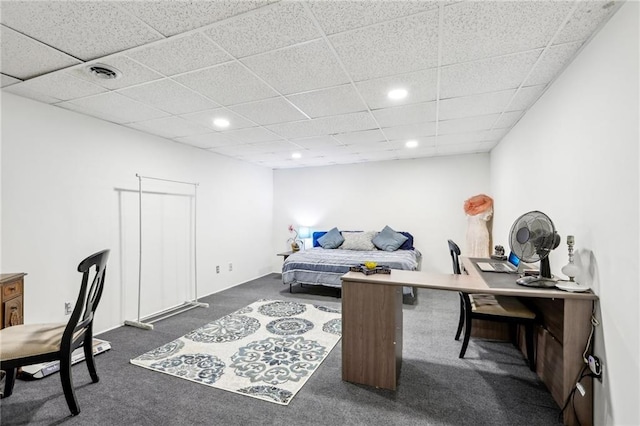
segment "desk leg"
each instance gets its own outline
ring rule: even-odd
[[[563,393],[565,400],[575,385],[579,373],[585,365],[582,358],[583,353],[591,328],[590,320],[594,301],[589,300],[571,299],[564,299],[564,322],[563,361],[564,365],[563,374]],[[590,376],[581,380],[586,392],[584,397],[577,391],[574,397],[575,409],[580,423],[576,420],[572,407],[568,406],[564,414],[564,424],[569,425],[576,425],[589,426],[593,425],[593,380]]]
[[[343,281],[342,288],[342,380],[392,390],[396,389],[401,366],[402,348],[402,287]]]

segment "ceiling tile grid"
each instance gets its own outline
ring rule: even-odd
[[[177,36],[162,42],[132,50],[127,56],[165,75],[170,76],[227,62],[233,59],[228,53],[218,47],[207,37],[200,33],[194,33],[183,37]]]
[[[373,1],[261,1],[203,0],[195,2],[155,1],[82,2],[45,0],[36,2],[8,0],[0,2],[0,67],[2,90],[216,153],[272,168],[304,167],[484,152],[491,150],[527,112],[590,39],[618,9],[620,1]],[[99,79],[88,70],[95,64],[107,64],[122,73],[118,79]],[[406,89],[406,97],[391,99],[387,93],[393,89]],[[213,125],[216,118],[228,119],[228,127]],[[417,140],[418,147],[407,148],[406,141]]]

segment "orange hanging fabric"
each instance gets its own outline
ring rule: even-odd
[[[464,210],[467,215],[473,216],[486,211],[492,207],[493,203],[493,199],[485,194],[480,194],[467,199],[464,203]]]

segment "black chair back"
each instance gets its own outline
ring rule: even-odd
[[[93,254],[82,261],[78,267],[78,272],[83,273],[81,288],[72,314],[63,334],[61,347],[63,351],[69,350],[72,351],[83,343],[85,336],[92,336],[92,329],[94,313],[100,301],[103,289],[106,272],[106,266],[110,251],[107,249]],[[93,275],[90,288],[89,286],[90,276]]]
[[[448,240],[448,244],[450,253],[452,259],[453,273],[456,274],[461,274],[461,270],[459,262],[459,257],[461,253],[460,249],[456,243],[451,240]]]

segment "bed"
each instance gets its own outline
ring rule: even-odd
[[[323,248],[318,241],[326,232],[313,232],[313,247],[302,251],[296,252],[287,257],[283,264],[282,274],[283,284],[289,285],[291,291],[293,285],[300,285],[323,286],[337,288],[341,287],[341,276],[348,272],[350,267],[362,264],[366,261],[376,262],[380,265],[388,265],[391,269],[412,270],[420,270],[421,253],[413,247],[413,236],[406,232],[400,233],[408,238],[399,249],[391,251],[381,250],[372,246],[373,250],[361,250],[345,249],[341,247],[329,249]],[[405,298],[415,298],[416,294],[413,288],[405,287],[403,291]],[[351,233],[340,233],[345,236]]]

